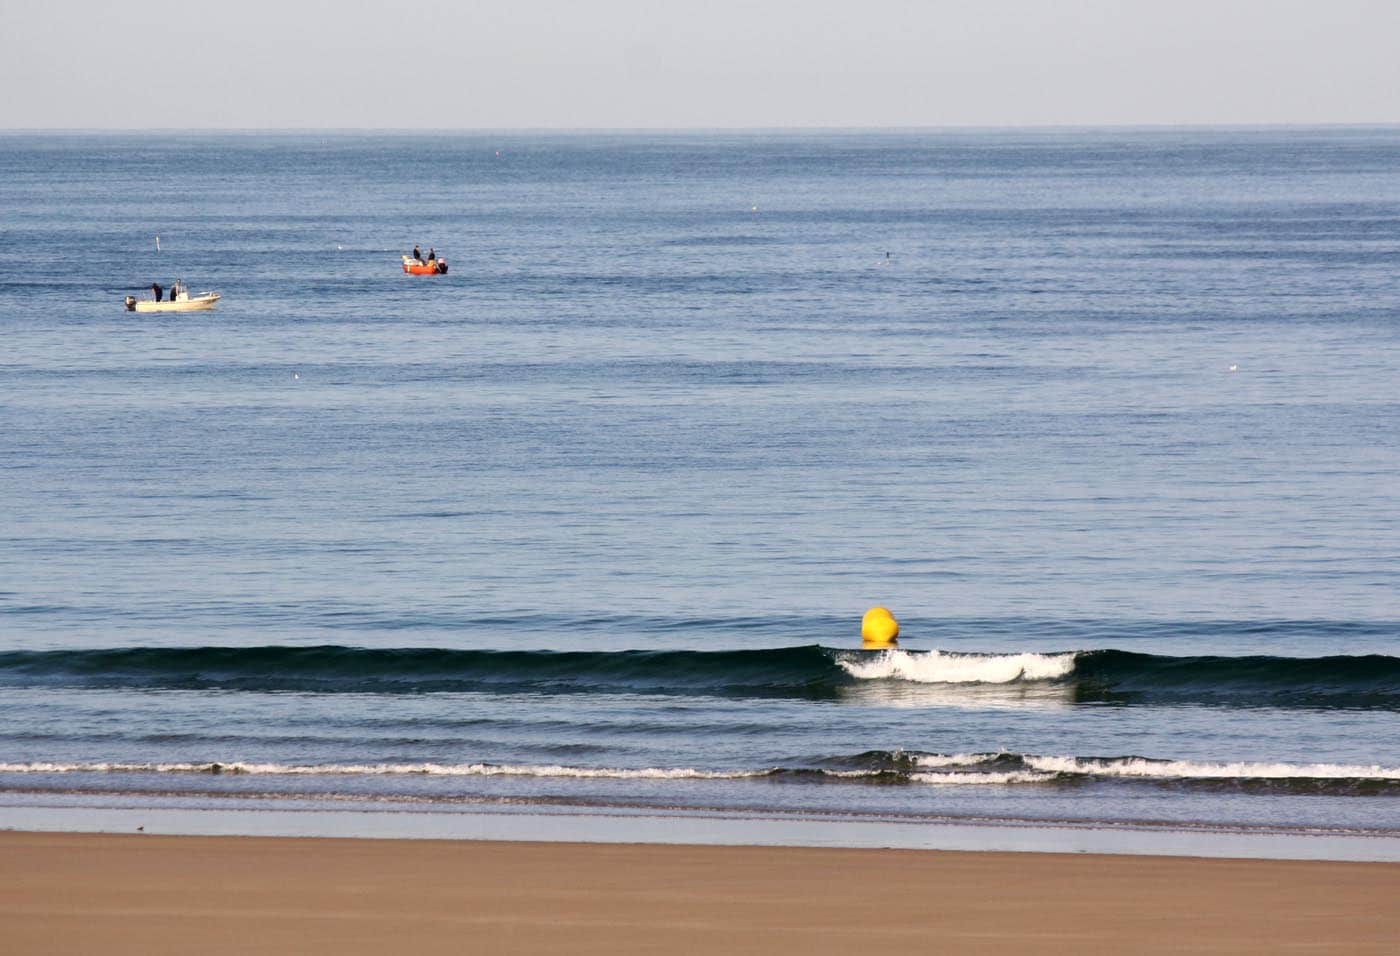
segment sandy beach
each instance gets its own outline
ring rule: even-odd
[[[841,849],[62,834],[3,832],[0,839],[0,937],[8,954],[311,953],[850,953],[863,949],[891,953],[1123,952],[1142,953],[1392,953],[1400,933],[1400,864]]]

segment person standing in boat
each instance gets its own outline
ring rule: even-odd
[[[153,282],[151,289],[153,293],[155,301],[158,302],[162,301],[163,289],[161,285],[157,282]]]
[[[419,247],[416,243],[412,252],[413,259],[417,262],[422,263],[422,257],[421,252]]]
[[[434,249],[430,246],[427,262],[432,263],[436,261],[436,257]]]

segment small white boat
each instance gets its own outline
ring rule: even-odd
[[[127,310],[141,313],[158,312],[183,312],[212,310],[215,304],[221,297],[220,293],[210,291],[191,296],[181,283],[172,287],[169,300],[159,301],[152,299],[139,300],[133,296],[126,296],[125,305]]]

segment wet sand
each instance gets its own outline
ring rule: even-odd
[[[7,954],[318,953],[802,954],[901,953],[1395,953],[1400,934],[1400,864],[886,850],[398,840],[61,834],[0,832],[0,946]]]

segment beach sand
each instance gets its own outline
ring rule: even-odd
[[[346,839],[4,833],[0,833],[0,949],[8,954],[447,953],[849,954],[854,953],[1395,953],[1400,950],[1400,864],[884,850]]]

